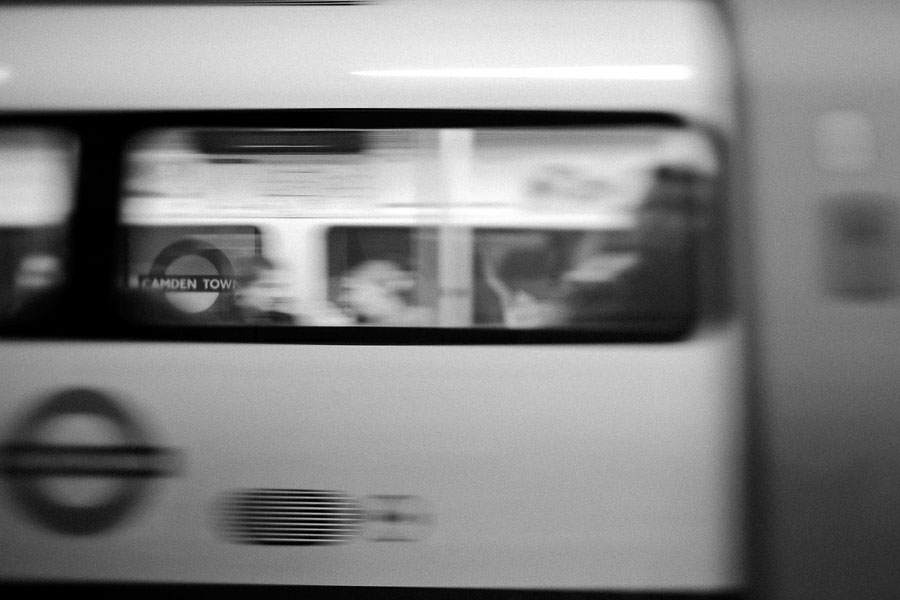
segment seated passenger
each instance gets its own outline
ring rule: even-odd
[[[506,327],[518,329],[563,326],[568,323],[568,311],[559,286],[540,258],[544,254],[538,251],[521,249],[512,250],[499,257],[485,248],[481,253],[484,281],[497,297],[500,307],[503,323]]]
[[[369,260],[355,266],[341,278],[340,289],[337,302],[357,323],[387,326],[428,326],[434,324],[435,314],[432,309],[415,305],[411,299],[416,285],[416,280],[410,272],[401,270],[395,263],[385,260]]]

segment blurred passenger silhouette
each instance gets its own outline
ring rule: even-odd
[[[500,305],[503,324],[509,328],[533,328],[562,326],[568,322],[568,311],[556,280],[544,249],[516,248],[502,252],[486,245],[480,249],[482,270],[485,282],[495,295]]]
[[[701,223],[700,203],[709,191],[710,178],[690,167],[661,166],[654,170],[652,186],[635,212],[635,224],[629,250],[612,253],[599,252],[582,260],[582,264],[566,276],[571,280],[570,303],[573,324],[597,323],[603,320],[634,321],[685,319],[692,311],[694,280],[693,264],[695,236]]]
[[[240,268],[234,301],[239,323],[251,325],[294,325],[296,320],[290,308],[294,300],[290,290],[291,286],[287,274],[268,258],[256,255]]]
[[[694,243],[701,221],[700,204],[709,192],[710,178],[690,167],[662,166],[654,170],[652,184],[646,196],[635,211],[635,224],[629,244],[611,246],[604,232],[585,232],[566,257],[570,266],[561,276],[558,286],[560,300],[544,303],[539,308],[530,298],[511,296],[509,290],[502,290],[496,274],[492,275],[492,286],[511,311],[506,318],[508,322],[530,312],[537,326],[564,324],[588,327],[609,324],[686,318],[692,310]],[[527,311],[523,305],[532,306]]]
[[[394,262],[386,260],[367,260],[355,266],[342,276],[337,302],[357,323],[388,326],[426,326],[434,324],[435,314],[432,309],[415,305],[414,296],[416,285],[415,276],[408,271],[401,270]]]
[[[634,267],[623,274],[628,296],[629,311],[639,318],[659,318],[684,314],[690,310],[692,301],[694,245],[701,214],[700,202],[708,192],[709,178],[691,167],[663,166],[656,170],[653,185],[644,201],[638,209],[635,233],[635,249],[639,257]]]

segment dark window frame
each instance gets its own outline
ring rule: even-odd
[[[118,276],[117,241],[126,149],[135,136],[150,129],[195,128],[242,128],[361,129],[663,127],[698,129],[709,137],[719,155],[726,160],[724,139],[713,129],[669,113],[637,111],[481,110],[435,109],[257,109],[249,110],[73,111],[0,113],[0,127],[26,126],[58,129],[73,135],[79,142],[78,178],[70,227],[69,282],[63,294],[64,304],[59,312],[38,323],[10,324],[0,327],[0,338],[91,340],[366,345],[454,345],[661,343],[687,340],[710,315],[728,312],[711,306],[700,287],[711,287],[693,272],[692,313],[677,322],[624,323],[616,330],[382,327],[266,327],[220,326],[181,327],[137,325],[120,316],[116,283]],[[690,260],[693,269],[706,260],[695,254]],[[713,287],[727,287],[726,281],[717,281]]]

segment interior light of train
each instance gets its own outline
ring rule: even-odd
[[[590,79],[613,80],[666,81],[681,81],[693,78],[693,72],[688,65],[670,64],[672,65],[610,65],[551,67],[472,68],[395,69],[352,71],[353,75],[371,77],[424,78],[547,79]]]

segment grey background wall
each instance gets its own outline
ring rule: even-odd
[[[748,139],[746,163],[753,206],[752,234],[755,257],[757,360],[765,488],[759,492],[764,519],[758,535],[762,598],[895,598],[900,590],[900,300],[894,280],[899,249],[894,212],[900,201],[900,3],[889,1],[760,1],[731,3],[743,72]],[[854,241],[841,225],[827,219],[828,200],[847,193],[883,193],[880,208],[849,211],[869,222],[869,238]],[[836,293],[827,283],[841,274],[881,281],[883,288],[872,296]],[[848,122],[828,133],[832,111],[853,111]],[[835,151],[846,163],[834,165],[827,157]]]

